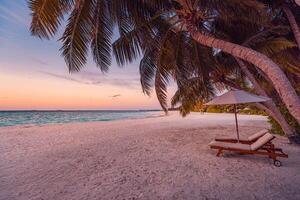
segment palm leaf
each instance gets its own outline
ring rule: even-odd
[[[268,11],[267,13],[266,11],[267,7],[262,3],[258,1],[254,0],[241,1],[239,0],[207,0],[203,1],[199,1],[198,7],[203,9],[207,12],[214,16],[217,16],[227,22],[237,21],[235,20],[238,19],[242,21],[254,24],[265,25],[269,23]]]
[[[274,38],[276,39],[272,39],[268,40],[256,45],[256,50],[268,56],[272,56],[272,55],[290,48],[294,48],[296,45],[295,43],[284,38]]]
[[[31,12],[32,20],[30,30],[32,34],[32,35],[48,39],[54,35],[56,33],[65,13],[70,10],[73,4],[73,0],[29,0],[29,7],[32,13]]]
[[[210,81],[204,81],[203,77],[194,77],[185,82],[185,84],[180,86],[173,96],[171,100],[171,103],[172,107],[177,106],[175,105],[180,104],[180,113],[184,116],[191,112],[198,103],[201,102],[205,101],[209,99],[213,96],[214,96],[214,88],[211,83]]]
[[[151,92],[152,83],[156,72],[156,67],[152,59],[152,52],[147,52],[142,59],[140,63],[139,69],[140,73],[140,80],[143,92],[149,96],[150,96]]]
[[[91,46],[93,57],[94,60],[98,67],[104,72],[108,71],[109,67],[111,64],[111,43],[113,31],[112,32],[113,27],[113,23],[111,17],[109,9],[109,5],[105,1],[101,0],[97,0],[94,16],[95,22],[93,23],[92,32],[92,37]]]
[[[70,72],[79,71],[83,67],[87,60],[86,55],[87,57],[87,51],[89,44],[91,40],[91,36],[90,36],[92,25],[92,9],[94,6],[94,2],[89,0],[77,0],[75,7],[70,16],[68,22],[67,26],[63,35],[61,39],[63,42],[63,47],[61,48],[62,54],[64,57]]]
[[[159,70],[156,72],[155,79],[155,89],[157,97],[158,100],[161,106],[166,113],[168,111],[167,98],[167,85],[169,81],[169,74],[167,71],[163,70]]]
[[[296,48],[291,48],[284,50],[275,54],[271,57],[275,62],[279,64],[284,71],[296,75],[294,76],[298,76],[300,79],[300,61],[299,50]]]

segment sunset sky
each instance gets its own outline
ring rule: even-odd
[[[151,98],[143,94],[141,88],[139,80],[138,65],[139,61],[120,68],[113,62],[109,73],[103,74],[100,70],[96,68],[90,57],[87,65],[85,69],[79,73],[69,74],[63,59],[60,55],[59,48],[61,47],[61,43],[57,41],[61,34],[49,41],[30,36],[29,30],[30,18],[30,13],[25,0],[0,0],[0,89],[0,110],[39,109],[155,109],[160,108],[154,92]],[[174,87],[169,89],[174,92]]]

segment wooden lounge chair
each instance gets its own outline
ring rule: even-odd
[[[230,151],[237,152],[243,154],[250,154],[268,156],[268,157],[273,159],[273,162],[275,166],[279,167],[282,165],[281,161],[277,160],[277,157],[286,157],[287,159],[288,155],[284,153],[283,153],[282,149],[278,148],[275,148],[274,144],[271,141],[276,137],[269,133],[266,133],[265,135],[260,138],[255,142],[252,144],[233,143],[225,142],[214,141],[209,144],[209,146],[213,149],[217,149],[218,151],[216,156],[220,156],[223,151]]]
[[[239,142],[239,143],[246,144],[251,144],[253,143],[266,134],[269,131],[266,129],[264,129],[244,139],[240,139]],[[225,137],[224,138],[220,137],[216,137],[215,140],[215,141],[224,142],[237,143],[238,141],[237,139]]]

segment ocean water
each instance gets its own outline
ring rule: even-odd
[[[104,110],[102,111],[0,111],[0,126],[30,125],[52,124],[61,123],[81,122],[104,121],[109,121],[125,119],[131,119],[144,118],[153,116],[157,116],[161,114],[161,111],[151,110],[152,111],[119,110]]]

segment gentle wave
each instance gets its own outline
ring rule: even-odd
[[[145,117],[157,116],[162,112],[154,110],[148,111],[135,111],[131,110],[127,111],[121,110],[114,110],[112,111],[0,111],[0,126],[30,125],[54,124],[61,123],[82,122],[105,121],[109,121],[126,119],[147,118]]]

